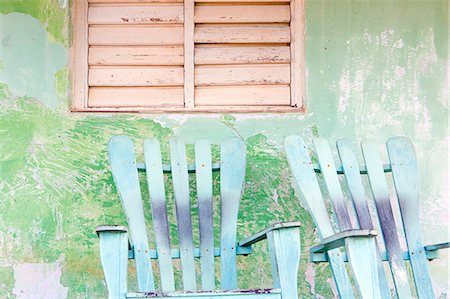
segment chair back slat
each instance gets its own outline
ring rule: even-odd
[[[134,148],[132,140],[126,136],[113,136],[110,141],[108,147],[110,164],[112,169],[113,177],[127,218],[131,236],[131,241],[134,248],[139,290],[143,292],[151,292],[155,290],[150,256],[149,255],[149,246],[144,216],[139,180],[136,165]]]
[[[305,201],[306,207],[309,211],[318,230],[319,235],[322,239],[330,236],[334,234],[331,222],[324,202],[322,196],[319,185],[307,148],[302,139],[298,136],[290,136],[285,139],[285,149],[288,161],[296,184]],[[328,252],[328,257],[339,294],[341,298],[355,298],[350,280],[346,270],[343,258],[339,249],[335,249]]]
[[[206,140],[200,140],[195,143],[196,185],[197,183],[198,212],[199,216],[200,245],[200,260],[201,266],[202,288],[204,290],[213,290],[215,286],[214,255],[214,239],[213,216],[213,205],[212,198],[213,194],[212,185],[212,170],[211,143]]]
[[[326,140],[318,138],[314,140],[314,144],[323,176],[326,183],[327,188],[336,216],[339,227],[341,231],[351,230],[352,228],[349,215],[343,195],[342,191],[337,174],[335,165],[328,142]]]
[[[355,208],[360,227],[362,229],[372,230],[374,228],[370,213],[366,196],[355,151],[355,149],[352,145],[351,141],[347,139],[342,139],[337,141],[337,148],[344,172],[344,174]],[[376,248],[376,257],[378,273],[379,274],[380,290],[383,298],[390,298],[390,291],[383,264],[380,254],[378,246]]]
[[[170,146],[170,152],[172,172],[173,188],[174,192],[177,221],[179,243],[182,269],[183,290],[196,290],[196,278],[192,229],[190,198],[188,175],[186,156],[185,144],[181,139],[173,138],[169,140]]]
[[[346,139],[340,139],[336,144],[346,180],[355,208],[360,228],[370,230],[374,228],[370,214],[360,171],[354,149],[350,141]]]
[[[411,261],[417,294],[419,298],[435,298],[430,274],[422,240],[419,216],[419,207],[418,172],[415,151],[413,146],[410,140],[404,137],[395,137],[388,140],[387,147],[389,157],[392,168],[392,173],[398,200]]]
[[[159,142],[155,139],[146,139],[144,142],[144,152],[147,178],[150,197],[150,202],[157,250],[159,267],[160,267],[161,287],[163,291],[175,291],[170,241],[166,202],[166,196],[164,184],[164,177],[162,165],[160,146]]]
[[[372,140],[364,140],[361,144],[364,158],[367,169],[369,181],[374,199],[376,208],[382,231],[387,252],[391,271],[396,289],[397,295],[401,298],[412,298],[406,269],[403,258],[403,251],[401,247],[391,205],[386,178],[383,169],[383,165],[378,150],[377,144]]]
[[[241,195],[243,188],[245,173],[245,162],[246,151],[244,142],[239,139],[235,138],[222,142],[221,147],[221,174],[220,178],[221,192],[221,289],[226,290],[237,289],[236,259],[236,236],[238,212]]]

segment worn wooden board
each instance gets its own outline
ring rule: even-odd
[[[261,4],[259,3],[270,4],[289,3],[289,0],[237,0],[239,1],[233,0],[206,0],[208,1],[202,0],[195,0],[196,3],[202,2],[213,3],[218,3],[237,4],[243,3],[250,4]],[[95,0],[98,1],[100,0]]]
[[[172,138],[169,140],[170,146],[170,153],[172,172],[173,189],[174,193],[177,221],[178,234],[182,271],[183,289],[192,291],[197,289],[196,284],[196,273],[195,269],[191,214],[190,195],[188,176],[186,154],[185,144],[180,138]]]
[[[91,67],[89,70],[89,86],[124,86],[122,87],[131,86],[182,86],[184,78],[183,75],[183,67],[179,66],[172,66],[168,67],[162,66],[153,66],[151,67]]]
[[[419,213],[420,209],[419,200],[419,186],[417,161],[413,145],[409,139],[405,137],[395,137],[389,139],[387,143],[387,149],[392,168],[392,173],[401,213],[408,248],[410,255],[416,290],[419,298],[435,298],[434,291],[422,238],[421,231]]]
[[[349,230],[353,228],[350,219],[339,180],[337,176],[336,166],[335,165],[329,144],[325,139],[320,138],[316,138],[314,141],[314,145],[317,154],[322,175],[323,175],[329,195],[337,220],[340,231],[344,231]]]
[[[197,25],[195,29],[195,42],[198,43],[290,43],[290,27],[286,25],[214,25]]]
[[[305,52],[304,48],[305,30],[305,21],[304,6],[305,8],[304,0],[291,0],[290,4],[291,14],[290,30],[291,38],[290,42],[291,54],[291,106],[298,107],[302,107],[304,103],[305,89]]]
[[[70,68],[72,88],[72,109],[82,109],[87,107],[88,91],[89,90],[87,76],[89,66],[87,62],[88,52],[88,27],[87,23],[88,11],[88,4],[84,1],[74,1],[72,8],[72,26],[77,30],[73,30],[72,42],[70,50]]]
[[[194,18],[194,7],[195,5],[194,0],[185,0],[184,5],[184,13],[186,21],[184,25],[184,105],[188,108],[194,108],[194,90],[195,86],[194,71],[194,29],[195,25]]]
[[[287,46],[227,46],[221,45],[216,47],[212,46],[198,45],[195,49],[195,65],[216,64],[252,64],[283,63],[290,63],[290,48]]]
[[[150,257],[147,253],[149,252],[149,245],[141,196],[140,186],[136,163],[134,147],[132,140],[127,136],[114,136],[109,140],[108,149],[109,159],[115,184],[118,191],[127,220],[130,231],[132,245],[133,243],[139,291],[154,291],[155,287],[154,283]]]
[[[150,196],[150,202],[152,213],[152,218],[156,242],[156,246],[158,257],[159,270],[161,279],[161,287],[163,291],[174,291],[175,289],[173,270],[172,264],[171,249],[169,233],[169,227],[166,204],[166,196],[164,182],[164,176],[162,166],[162,161],[159,141],[155,139],[146,139],[144,142],[144,151],[148,188]]]
[[[195,9],[195,22],[198,23],[289,23],[290,19],[290,5],[197,5]]]
[[[160,107],[169,106],[176,106],[183,107],[183,87],[174,88],[176,87],[91,87],[89,90],[89,101],[88,103],[89,107],[127,107],[162,106]]]
[[[196,172],[197,194],[199,223],[200,239],[200,259],[201,265],[202,287],[203,290],[211,290],[215,289],[214,249],[213,209],[212,170],[211,143],[207,140],[198,140],[195,144],[195,158]]]
[[[89,45],[138,45],[142,46],[155,45],[183,45],[184,40],[183,36],[184,32],[183,27],[175,25],[169,26],[125,25],[127,26],[119,25],[91,25],[89,28]]]
[[[121,5],[107,6],[91,5],[89,8],[88,24],[120,24],[124,25],[129,24],[177,24],[175,23],[181,24],[184,22],[183,13],[183,4],[161,5]]]
[[[91,46],[89,49],[89,65],[116,65],[131,66],[144,65],[142,66],[156,65],[160,66],[165,65],[178,65],[182,66],[184,62],[183,57],[183,48],[180,46],[144,46],[140,47],[126,46]]]
[[[288,85],[250,85],[248,86],[205,87],[197,87],[195,91],[195,101],[196,105],[205,106],[231,106],[235,105],[239,106],[264,105],[289,105],[290,101],[290,89]]]
[[[140,5],[144,3],[152,3],[150,4],[159,3],[183,3],[183,0],[88,0],[89,3],[96,4],[121,4],[126,3],[130,5]]]
[[[249,65],[227,66],[198,66],[195,70],[195,82],[196,86],[232,85],[262,85],[281,84],[285,85],[290,83],[290,68],[289,64],[284,64],[278,65]]]
[[[221,143],[221,161],[220,184],[221,188],[220,192],[221,196],[221,264],[221,289],[226,290],[230,290],[237,289],[236,246],[237,221],[240,201],[244,185],[246,158],[246,147],[244,142],[239,139],[235,138],[226,140]]]
[[[388,188],[385,175],[383,169],[383,165],[378,150],[378,145],[372,140],[364,140],[361,145],[365,162],[367,168],[368,176],[380,223],[389,260],[390,267],[396,290],[397,295],[401,298],[412,298],[406,268],[403,259],[403,251],[400,245],[397,229],[392,210]]]

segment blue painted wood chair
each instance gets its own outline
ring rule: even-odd
[[[344,264],[348,259],[358,294],[362,298],[413,298],[435,298],[427,262],[438,257],[437,250],[449,247],[449,243],[427,246],[423,245],[419,221],[419,208],[418,173],[415,152],[412,144],[406,137],[396,137],[389,139],[386,146],[390,162],[383,165],[379,152],[378,144],[371,140],[366,140],[361,143],[364,164],[360,165],[357,160],[357,155],[349,140],[338,140],[337,147],[340,163],[335,164],[329,144],[323,139],[314,140],[315,151],[310,154],[302,139],[297,136],[291,136],[285,139],[285,149],[290,167],[305,204],[314,221],[322,242],[310,249],[310,258],[312,262],[329,262],[341,298],[355,298],[352,285]],[[337,226],[335,230],[329,217],[319,184],[323,179],[333,208]],[[368,177],[370,188],[375,205],[376,212],[371,215],[363,182],[364,176]],[[395,291],[391,293],[382,261],[388,261]],[[392,205],[397,199],[402,219],[394,219]],[[388,182],[393,179],[396,196],[391,196]],[[408,278],[408,272],[404,261],[410,261],[413,277]],[[403,252],[399,237],[405,237],[407,250]],[[338,175],[344,175],[346,183],[341,186]],[[379,221],[381,230],[378,234],[373,225]],[[356,223],[351,222],[349,213],[355,213]],[[343,198],[346,190],[351,200],[347,201]],[[381,243],[386,250],[380,250],[376,238]],[[316,166],[312,163],[316,158],[320,163]],[[341,252],[339,247],[344,247],[345,251]],[[401,225],[403,232],[397,230]]]
[[[144,140],[144,150],[145,164],[141,165],[136,164],[134,146],[130,138],[125,136],[114,136],[109,143],[109,157],[115,183],[127,218],[130,231],[130,239],[124,226],[98,226],[97,231],[100,238],[100,250],[102,264],[110,298],[132,298],[165,297],[188,298],[225,298],[229,299],[242,298],[297,298],[297,275],[300,251],[299,223],[295,222],[276,224],[238,243],[236,241],[239,204],[244,183],[245,165],[245,144],[238,139],[231,139],[221,143],[221,153],[220,164],[212,164],[211,155],[211,144],[204,140],[195,143],[195,165],[187,165],[185,144],[179,139],[170,139],[170,151],[171,165],[162,165],[160,143],[154,139]],[[239,290],[237,283],[236,255],[246,255],[252,253],[252,244],[264,239],[268,240],[274,287],[270,289]],[[171,173],[178,230],[178,246],[173,246],[169,233],[164,173]],[[139,169],[146,172],[156,249],[150,249],[144,216],[144,212],[138,173]],[[220,237],[220,247],[214,247],[213,210],[213,186],[212,171],[220,171],[221,222]],[[199,238],[200,248],[194,248],[193,235],[193,223],[191,217],[191,202],[189,184],[189,173],[196,173]],[[138,284],[138,292],[128,293],[127,286],[127,259],[135,259]],[[183,290],[175,291],[173,259],[181,259],[182,284]],[[160,288],[156,290],[151,259],[158,259]],[[215,257],[220,257],[220,287],[216,288],[215,269]],[[196,259],[200,262],[200,274],[197,274]],[[197,276],[201,277],[201,289],[197,284]]]

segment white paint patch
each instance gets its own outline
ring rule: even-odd
[[[400,79],[401,78],[405,75],[405,69],[404,67],[396,66],[395,68],[395,72],[396,78]]]
[[[13,266],[15,282],[13,293],[18,299],[62,299],[67,298],[68,288],[63,286],[60,282],[61,276],[61,270],[60,265],[55,263],[51,264],[41,263],[25,263]]]
[[[333,293],[334,297],[334,298],[338,298],[338,291],[335,283],[333,279],[329,278],[326,281],[329,285]]]
[[[273,194],[272,198],[275,203],[278,204],[278,200],[279,196],[276,189],[275,189],[273,193]]]
[[[310,285],[310,290],[311,294],[315,295],[316,294],[315,289],[315,270],[312,263],[309,263],[307,269],[305,273],[305,278],[306,282]]]

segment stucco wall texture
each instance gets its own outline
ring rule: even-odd
[[[391,135],[407,135],[416,144],[421,181],[421,203],[420,218],[426,243],[444,242],[449,239],[449,138],[448,115],[449,85],[449,1],[306,1],[306,20],[307,112],[300,114],[223,114],[203,115],[181,114],[158,115],[120,114],[85,114],[69,112],[68,48],[70,43],[69,5],[67,0],[0,0],[0,298],[94,298],[107,296],[99,256],[98,240],[94,231],[96,225],[107,223],[126,224],[108,165],[106,147],[109,137],[114,134],[128,134],[138,142],[143,138],[158,138],[164,145],[163,151],[167,154],[167,140],[172,136],[182,136],[188,143],[204,137],[216,142],[235,135],[246,141],[248,149],[246,184],[239,217],[239,237],[263,228],[270,222],[281,220],[301,220],[302,257],[298,283],[301,296],[307,298],[331,298],[336,295],[330,272],[326,266],[308,264],[307,249],[317,240],[311,219],[298,202],[282,147],[283,137],[296,133],[308,140],[315,136],[326,137],[331,143],[344,136],[358,141],[367,137],[382,142]],[[263,246],[256,248],[256,254],[245,259],[240,258],[240,287],[270,286],[270,263],[262,255],[267,249]],[[442,298],[449,297],[449,253],[444,251],[439,261],[430,262],[436,293]]]

